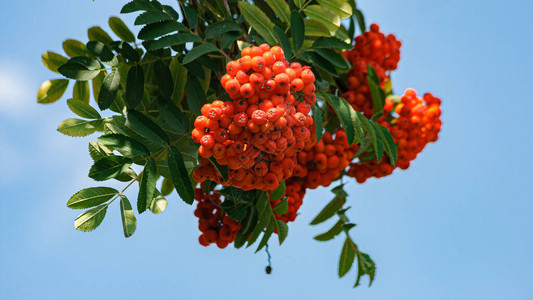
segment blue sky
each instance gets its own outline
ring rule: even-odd
[[[86,28],[98,24],[107,29],[107,17],[118,14],[123,1],[17,1],[0,10],[0,187],[2,195],[0,218],[0,299],[112,299],[152,297],[162,299],[241,299],[245,297],[257,299],[315,299],[338,298],[363,299],[532,299],[532,203],[530,180],[532,137],[528,120],[533,107],[529,92],[532,48],[530,17],[533,2],[516,0],[497,5],[484,1],[358,0],[368,22],[377,22],[385,32],[395,33],[403,43],[399,70],[392,75],[397,93],[411,86],[421,93],[429,91],[443,98],[443,128],[440,140],[428,146],[407,171],[396,171],[393,176],[359,185],[354,182],[348,184],[350,210],[349,217],[358,224],[351,234],[362,250],[370,254],[378,266],[373,286],[351,289],[355,276],[354,269],[342,281],[337,278],[337,262],[342,244],[341,238],[325,243],[315,242],[311,237],[329,228],[330,223],[311,228],[309,222],[331,197],[327,189],[309,192],[283,247],[271,245],[274,274],[265,276],[266,255],[248,250],[205,248],[197,243],[197,221],[189,208],[175,194],[169,197],[169,208],[159,216],[144,214],[138,218],[138,230],[132,238],[123,238],[118,207],[112,204],[104,223],[93,233],[82,233],[72,228],[77,212],[66,208],[66,201],[76,190],[96,185],[87,175],[91,163],[86,143],[96,138],[69,138],[55,131],[61,121],[72,116],[63,100],[51,105],[36,105],[35,95],[42,81],[57,77],[42,66],[40,54],[47,50],[61,52],[61,42],[68,37],[86,40]],[[122,16],[128,25],[133,25],[132,16]]]

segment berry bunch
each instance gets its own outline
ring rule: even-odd
[[[372,100],[367,79],[367,65],[373,67],[377,74],[381,84],[384,85],[385,81],[388,77],[386,71],[396,70],[400,57],[400,52],[401,42],[397,40],[395,36],[391,34],[387,36],[380,32],[378,24],[372,24],[369,31],[355,38],[355,43],[354,48],[343,53],[346,58],[351,62],[352,67],[348,74],[347,85],[347,91],[343,93],[343,97],[353,106],[355,110],[360,111],[366,116],[370,118],[373,114]]]
[[[242,48],[240,59],[228,62],[226,68],[228,73],[221,78],[221,84],[232,100],[224,102],[219,100],[204,105],[201,110],[202,115],[197,117],[194,123],[195,128],[192,133],[192,140],[200,144],[199,153],[203,159],[193,174],[195,180],[201,182],[210,179],[224,186],[232,185],[244,189],[274,190],[280,182],[291,176],[296,160],[297,153],[312,143],[311,130],[314,126],[313,118],[309,114],[312,105],[316,102],[314,81],[315,77],[309,67],[303,67],[297,62],[290,64],[286,61],[283,51],[279,46],[270,47],[267,43],[257,46]],[[219,164],[228,166],[229,176],[227,181],[222,179],[206,158],[214,157]]]
[[[286,180],[286,188],[285,195],[281,198],[283,199],[287,196],[288,205],[288,209],[286,213],[282,215],[275,214],[276,219],[280,219],[286,223],[294,221],[296,219],[298,211],[303,202],[303,198],[306,193],[306,189],[303,181],[297,179],[293,177]],[[282,200],[274,200],[270,199],[271,205],[273,208]]]
[[[356,151],[356,147],[349,145],[346,134],[343,128],[338,128],[334,135],[328,132],[324,133],[320,141],[316,144],[316,135],[313,134],[315,143],[311,144],[298,154],[298,163],[293,172],[293,176],[305,180],[305,188],[315,189],[319,186],[327,187],[337,178],[340,176],[340,172],[346,168],[352,160]]]
[[[382,125],[388,128],[397,144],[398,155],[397,166],[392,166],[386,157],[379,164],[375,158],[367,162],[359,163],[353,163],[346,174],[353,177],[360,183],[365,182],[368,178],[373,177],[379,178],[385,176],[390,175],[395,168],[398,167],[405,170],[409,167],[411,161],[415,159],[418,153],[420,153],[428,143],[435,142],[438,138],[438,134],[441,128],[440,109],[441,100],[428,93],[423,96],[423,99],[418,97],[415,89],[408,89],[401,98],[401,102],[394,107],[394,115],[399,116],[390,122],[382,122]],[[389,114],[390,110],[384,109],[384,115]]]
[[[210,193],[204,193],[202,187],[195,189],[195,198],[198,202],[194,215],[199,218],[199,229],[202,233],[199,237],[199,243],[204,246],[207,246],[215,242],[220,249],[225,248],[228,244],[233,242],[237,234],[241,228],[241,224],[224,214],[220,207],[221,201],[220,199],[221,195],[217,190]]]

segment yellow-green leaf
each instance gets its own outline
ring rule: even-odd
[[[280,19],[282,21],[285,23],[289,23],[290,17],[290,9],[286,1],[284,0],[265,0],[275,13]]]
[[[126,42],[135,42],[135,37],[134,35],[121,19],[115,16],[111,17],[110,16],[108,23],[113,32],[122,40]]]
[[[121,215],[123,226],[124,234],[126,238],[132,236],[135,231],[137,222],[130,202],[125,196],[121,195],[121,200],[120,205]]]
[[[68,86],[69,80],[65,79],[56,79],[52,80],[48,80],[43,83],[39,89],[37,95],[37,102],[43,104],[52,103],[60,99]]]
[[[75,137],[80,137],[89,135],[95,132],[101,120],[85,120],[73,118],[69,118],[60,123],[57,130],[63,134]]]
[[[110,44],[113,40],[109,35],[108,33],[104,31],[101,27],[97,26],[95,26],[88,29],[88,37],[90,41],[97,41],[101,42],[105,44]]]
[[[43,64],[50,70],[54,72],[59,73],[57,69],[62,65],[68,61],[69,60],[65,57],[61,55],[54,52],[48,51],[43,54],[42,57]]]
[[[78,216],[75,221],[74,225],[76,229],[87,232],[91,231],[97,228],[102,222],[106,214],[107,208],[109,204],[103,204],[86,211]]]
[[[76,81],[74,85],[73,92],[73,98],[80,100],[86,103],[89,103],[90,97],[90,91],[89,82],[87,81]]]
[[[161,193],[156,189],[155,192],[154,196],[149,206],[149,209],[153,212],[151,213],[157,214],[161,213],[165,210],[168,205],[167,201]],[[170,187],[170,188],[172,192],[173,186]]]
[[[88,52],[85,44],[79,41],[72,39],[68,39],[63,42],[63,48],[66,54],[70,57],[83,56],[87,56]]]
[[[339,28],[340,24],[340,19],[338,15],[331,11],[319,5],[309,5],[304,10],[305,14],[309,17],[309,19],[317,21],[321,23],[327,27],[330,32],[334,33]]]
[[[305,29],[305,35],[308,36],[322,36],[327,37],[332,36],[331,32],[329,30],[325,25],[320,22],[314,20],[308,19],[304,19]]]
[[[350,4],[345,0],[317,0],[318,3],[323,7],[335,13],[341,18],[343,19],[348,18],[352,15],[352,8]]]
[[[239,1],[238,5],[244,17],[248,22],[269,44],[274,45],[280,44],[279,42],[273,28],[274,28],[274,24],[270,20],[263,11],[256,6],[248,2],[244,1]]]

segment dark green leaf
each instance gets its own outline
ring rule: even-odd
[[[95,109],[85,102],[77,99],[68,99],[67,103],[71,111],[79,116],[83,118],[92,119],[101,119],[101,116],[96,109]]]
[[[115,189],[107,187],[93,187],[91,188],[83,189],[74,194],[68,201],[67,206],[73,209],[84,209],[93,207],[104,203],[109,200],[114,196],[120,193]]]
[[[198,45],[197,45],[192,48],[185,56],[183,60],[183,64],[187,64],[195,60],[201,56],[211,52],[218,52],[219,50],[216,46],[210,43],[206,43]]]
[[[286,213],[287,213],[288,209],[288,200],[289,199],[285,198],[273,208],[273,212],[277,214],[282,215]]]
[[[110,179],[115,177],[119,175],[129,168],[132,164],[132,160],[128,158],[120,156],[109,156],[101,159],[96,162],[91,168],[89,173],[89,177],[97,181],[102,181]]]
[[[274,25],[261,9],[248,2],[244,1],[239,1],[238,4],[240,10],[242,14],[246,20],[257,32],[260,35],[271,45],[275,45],[279,44],[278,40],[275,33],[273,29]]]
[[[113,40],[109,35],[109,34],[105,32],[102,28],[98,26],[95,26],[88,29],[88,37],[90,41],[98,41],[107,44],[111,43]]]
[[[355,114],[352,107],[347,101],[342,98],[333,95],[322,93],[325,98],[327,102],[334,110],[337,116],[340,120],[346,133],[349,144],[353,144],[355,136],[354,126],[352,118]]]
[[[339,278],[342,278],[351,268],[353,264],[355,257],[356,252],[355,251],[350,244],[351,242],[349,237],[347,237],[343,246],[340,257],[339,262]]]
[[[372,126],[373,131],[375,132],[371,133],[376,135],[376,137],[375,154],[378,162],[380,162],[383,154],[384,149],[384,145],[383,141],[381,137],[381,132],[379,128],[378,127],[379,125],[372,121],[369,121],[369,122]]]
[[[330,201],[318,215],[311,221],[310,225],[316,225],[321,223],[327,220],[336,214],[339,209],[341,209],[345,201],[345,199],[340,197],[336,197],[331,201]]]
[[[289,229],[287,225],[284,221],[280,220],[277,220],[277,232],[280,245],[283,243],[286,238],[288,234]]]
[[[131,236],[135,232],[137,223],[131,204],[127,198],[125,196],[121,195],[121,200],[120,205],[121,215],[123,226],[124,234],[126,238]]]
[[[337,71],[332,63],[328,60],[319,55],[315,52],[308,51],[308,52],[301,53],[299,56],[300,58],[313,64],[314,67],[318,67],[330,74],[336,77],[338,75]],[[314,50],[317,50],[322,48],[318,48]]]
[[[286,185],[285,181],[282,181],[274,191],[270,194],[270,198],[274,200],[280,200],[285,194],[286,189]]]
[[[344,69],[348,68],[348,65],[345,58],[339,53],[327,48],[315,48],[315,51],[321,56],[325,59],[330,62],[334,65],[342,69]]]
[[[142,144],[136,140],[130,137],[120,134],[114,133],[112,134],[107,134],[99,137],[97,140],[107,147],[111,147],[118,150],[122,155],[129,157],[134,157],[140,155],[147,155],[151,152]]]
[[[375,264],[368,254],[361,252],[359,252],[357,256],[358,258],[358,271],[357,280],[354,286],[355,287],[359,285],[360,278],[364,275],[368,275],[370,279],[369,283],[369,287],[371,285],[374,279],[376,266],[375,265]]]
[[[141,102],[143,98],[144,92],[144,72],[141,66],[137,65],[130,68],[128,72],[127,78],[125,99],[129,107],[134,108],[138,106]]]
[[[56,79],[52,80],[48,80],[43,83],[39,89],[37,95],[37,102],[43,104],[53,103],[61,98],[67,88],[69,83],[69,79]]]
[[[274,29],[281,43],[282,48],[284,52],[285,56],[287,60],[291,58],[293,55],[289,40],[283,29],[282,29],[277,26],[275,26]]]
[[[140,31],[137,38],[144,40],[149,40],[158,38],[169,33],[170,33],[187,29],[183,24],[173,21],[162,21],[164,22],[159,22],[146,25]]]
[[[273,217],[269,199],[264,192],[259,198],[255,206],[257,213],[257,222],[253,230],[249,236],[247,247],[250,247],[258,238],[263,231],[264,228],[267,227],[270,221]]]
[[[160,114],[163,118],[168,124],[170,126],[179,132],[184,133],[188,132],[188,125],[186,117],[174,104],[169,102],[165,105],[159,103],[158,107]]]
[[[388,129],[382,125],[378,125],[381,136],[384,142],[385,150],[390,159],[390,161],[391,165],[395,166],[396,164],[398,154],[397,153],[397,149],[393,139]]]
[[[339,197],[344,198],[348,197],[348,195],[344,189],[344,184],[342,184],[336,187],[331,190],[333,194],[334,194]]]
[[[331,47],[349,50],[353,48],[353,46],[335,37],[320,37],[320,38],[316,40],[313,44],[314,49],[315,48],[329,48]]]
[[[301,47],[305,38],[305,27],[303,18],[300,13],[296,11],[292,11],[291,14],[291,30],[294,48],[294,51],[298,51]]]
[[[170,99],[172,95],[174,87],[172,75],[168,65],[159,60],[155,62],[154,61],[153,66],[154,72],[157,84],[159,87],[159,93],[166,99]]]
[[[101,110],[105,110],[105,109],[109,108],[114,101],[116,97],[120,84],[120,73],[116,70],[114,70],[106,76],[99,92],[98,99],[98,105]]]
[[[191,28],[192,29],[197,26],[198,22],[198,15],[196,9],[193,7],[184,7],[184,12],[190,29]]]
[[[172,75],[174,88],[171,99],[174,104],[176,105],[180,104],[183,99],[184,95],[185,87],[187,79],[187,69],[179,61],[177,55],[171,62],[169,66]]]
[[[102,120],[83,120],[74,118],[70,118],[61,122],[57,129],[60,132],[66,135],[76,137],[80,137],[89,135],[95,132]]]
[[[134,25],[141,25],[154,23],[162,21],[172,20],[171,16],[161,11],[157,11],[153,10],[155,11],[148,11],[141,14],[135,19]]]
[[[342,232],[344,222],[340,219],[331,229],[324,233],[318,235],[314,237],[315,240],[320,241],[328,241],[334,238]]]
[[[191,42],[200,42],[201,38],[194,34],[188,33],[179,33],[177,34],[176,34],[165,36],[155,41],[149,46],[149,50],[157,50],[166,47],[170,46],[183,44]]]
[[[385,101],[385,94],[380,85],[380,80],[375,70],[369,65],[367,65],[367,78],[372,98],[374,113],[375,114],[382,112]]]
[[[97,76],[100,72],[100,64],[96,60],[86,57],[82,56],[78,56],[73,58],[66,63],[57,69],[61,74],[68,78],[82,81],[86,81],[91,79]]]
[[[240,32],[229,32],[225,34],[224,34],[221,39],[221,47],[224,49],[226,49],[230,47],[235,41],[241,37],[242,37],[242,33]]]
[[[194,191],[186,168],[184,163],[183,158],[179,150],[172,145],[168,154],[168,163],[171,175],[172,181],[178,193],[184,202],[191,205],[194,201]]]
[[[130,62],[135,62],[139,61],[140,57],[140,56],[139,52],[132,47],[129,43],[121,41],[115,41],[109,44],[111,46],[113,50],[120,54]]]
[[[168,146],[170,143],[170,139],[162,129],[155,123],[142,113],[129,108],[128,113],[128,119],[135,130],[147,139],[159,145],[164,146]]]
[[[314,121],[315,128],[317,140],[318,143],[321,139],[323,131],[323,125],[322,112],[319,106],[318,107],[318,102],[314,103],[311,108],[312,110],[312,114]]]
[[[126,42],[135,42],[135,37],[134,35],[120,18],[113,16],[114,17],[110,17],[108,23],[113,32],[122,40]]]
[[[93,208],[84,212],[77,217],[74,224],[75,228],[81,231],[88,232],[93,230],[97,228],[102,222],[105,217],[108,205],[109,204],[103,204]]]
[[[133,0],[123,6],[120,13],[125,14],[134,12],[139,11],[149,11],[156,10],[156,9],[153,4],[149,3],[151,2],[147,0]]]
[[[259,251],[267,244],[275,229],[277,223],[276,219],[272,218],[271,218],[260,242],[255,252],[257,253]]]
[[[228,179],[228,170],[227,165],[222,165],[218,163],[214,157],[210,157],[209,159],[216,169],[224,181],[227,181]]]
[[[360,112],[356,112],[360,121],[361,121],[363,127],[369,137],[373,147],[375,156],[377,157],[381,155],[382,153],[380,155],[379,150],[378,139],[374,128],[368,119],[361,114]],[[383,150],[381,147],[381,151]]]
[[[358,24],[361,31],[361,33],[364,33],[366,31],[366,27],[364,15],[362,13],[359,9],[355,9],[353,13],[355,18],[356,18]]]
[[[43,54],[42,57],[43,64],[50,70],[54,72],[59,73],[58,70],[59,67],[67,62],[68,60],[67,58],[61,55],[54,52],[48,51]]]
[[[251,233],[254,229],[255,228],[258,221],[258,215],[256,210],[251,206],[249,206],[249,212],[246,218],[243,220],[241,229],[238,233],[235,239],[234,244],[235,248],[240,248],[245,244]]]
[[[234,31],[237,32],[241,31],[241,27],[236,23],[232,20],[224,20],[212,24],[206,29],[205,33],[206,39],[211,40],[211,39],[215,39],[219,37],[225,33]]]
[[[137,206],[139,214],[140,214],[146,210],[153,199],[156,188],[157,176],[157,169],[155,160],[151,156],[147,162],[144,169],[140,183],[139,193],[138,195]]]
[[[113,152],[101,143],[97,142],[89,142],[89,151],[90,155],[94,162],[98,161],[100,159],[108,156],[113,154]]]
[[[112,66],[116,66],[118,65],[118,61],[114,54],[112,52],[104,43],[97,41],[91,41],[87,43],[87,50],[93,55],[105,63]]]
[[[73,98],[80,100],[88,104],[90,100],[90,89],[88,81],[76,81],[73,88]]]
[[[232,201],[233,200],[226,199],[221,205],[221,207],[227,214],[230,218],[237,221],[241,221],[246,217],[248,208],[248,205],[244,204],[238,204]]]
[[[201,115],[201,108],[206,102],[206,98],[204,92],[200,83],[196,77],[189,76],[185,86],[186,96],[187,102],[190,109],[195,115]]]

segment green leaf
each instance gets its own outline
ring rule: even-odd
[[[281,245],[282,245],[288,234],[289,229],[287,224],[281,220],[277,220],[277,232],[280,246]]]
[[[156,188],[154,196],[150,204],[149,205],[149,209],[153,212],[151,213],[157,214],[161,213],[165,210],[168,205],[167,201],[161,193]],[[171,186],[171,190],[172,192],[172,188]]]
[[[135,19],[134,25],[141,25],[154,23],[162,21],[165,21],[172,20],[171,16],[161,11],[157,11],[153,10],[155,11],[148,11],[141,14]]]
[[[187,116],[172,103],[169,102],[165,105],[161,103],[158,103],[158,109],[160,114],[167,123],[171,127],[180,133],[186,133],[190,130],[187,121]]]
[[[68,61],[68,58],[54,52],[48,51],[49,52],[45,52],[42,56],[42,61],[45,66],[50,70],[54,72],[59,73],[57,69]]]
[[[89,135],[95,132],[102,120],[84,120],[73,118],[69,118],[60,123],[57,130],[63,134],[75,137],[80,137]]]
[[[58,70],[61,74],[68,78],[82,81],[86,81],[91,79],[97,76],[100,72],[100,64],[96,60],[83,56],[79,56],[73,58],[66,63],[59,67]]]
[[[291,30],[293,42],[294,50],[295,51],[297,52],[301,47],[305,38],[306,30],[305,22],[302,16],[299,12],[295,11],[291,11]]]
[[[102,136],[98,137],[98,141],[105,146],[113,148],[117,150],[125,156],[130,157],[134,157],[140,155],[149,155],[150,153],[148,149],[141,143],[134,139],[128,136],[120,134],[114,133],[106,134]]]
[[[108,205],[109,204],[103,204],[101,205],[86,211],[77,217],[74,223],[75,228],[81,231],[88,232],[93,230],[97,228],[102,222],[105,217]]]
[[[325,59],[332,63],[334,65],[342,69],[346,69],[349,67],[343,55],[337,52],[330,49],[324,48],[315,48],[314,50],[321,56]]]
[[[76,193],[68,200],[67,205],[69,208],[76,209],[84,209],[93,207],[104,203],[109,200],[114,196],[120,193],[115,189],[107,187],[93,187],[81,190]]]
[[[338,15],[341,19],[345,19],[350,17],[352,14],[352,8],[349,3],[345,0],[317,0],[318,3],[323,7],[333,12]]]
[[[98,26],[95,26],[88,29],[88,37],[90,41],[98,41],[107,44],[111,43],[113,40],[109,35],[109,34],[105,32],[102,28]]]
[[[144,72],[141,66],[137,65],[130,68],[128,72],[127,78],[125,98],[128,107],[134,108],[138,106],[141,102],[143,98],[144,92]]]
[[[101,116],[96,109],[95,109],[85,102],[77,99],[69,99],[68,101],[67,99],[67,104],[72,112],[83,118],[92,119],[101,119]]]
[[[361,252],[359,252],[357,256],[358,258],[358,271],[357,280],[354,286],[355,287],[359,285],[360,278],[364,275],[368,275],[370,279],[369,286],[371,285],[374,279],[376,266],[375,265],[375,264],[368,254]]]
[[[288,200],[289,199],[285,198],[273,208],[273,212],[277,214],[282,215],[286,213],[287,213],[288,209]]]
[[[212,164],[213,164],[220,175],[224,181],[227,181],[228,179],[228,169],[227,165],[220,165],[216,160],[214,157],[210,157],[209,159]]]
[[[331,201],[330,201],[318,215],[311,221],[310,225],[316,225],[321,223],[327,220],[336,214],[337,211],[343,207],[341,206],[345,203],[345,198],[337,197],[336,197]]]
[[[315,240],[320,241],[328,241],[334,238],[342,232],[344,223],[342,220],[339,220],[331,229],[324,233],[318,235],[314,237]]]
[[[89,151],[90,155],[94,162],[98,161],[100,159],[108,156],[113,154],[113,152],[101,143],[97,142],[89,142]]]
[[[93,96],[96,102],[98,103],[98,95],[99,93],[104,80],[106,75],[108,74],[104,71],[101,71],[96,77],[92,79],[92,82]]]
[[[277,223],[276,219],[272,218],[271,218],[260,242],[255,252],[257,253],[259,251],[267,244],[275,229]]]
[[[337,71],[331,62],[316,53],[316,52],[312,51],[308,51],[300,54],[299,57],[306,61],[310,62],[315,66],[313,67],[318,67],[322,69],[328,73],[336,77],[338,75]],[[321,48],[318,48],[314,50],[317,50]]]
[[[195,60],[201,56],[211,52],[218,52],[219,50],[216,46],[210,43],[205,43],[193,47],[185,56],[183,60],[183,64],[187,64]]]
[[[56,79],[52,80],[48,80],[44,82],[39,89],[37,93],[37,102],[43,104],[52,103],[60,99],[68,87],[69,81],[68,79]]]
[[[174,187],[172,182],[170,178],[164,178],[163,183],[162,181],[161,193],[163,196],[167,196],[173,191]]]
[[[316,132],[317,141],[318,143],[321,139],[323,131],[323,125],[322,112],[319,106],[318,107],[318,102],[317,102],[311,106],[313,119],[314,119],[315,130]]]
[[[304,10],[306,15],[309,19],[317,21],[321,23],[328,28],[331,33],[337,31],[340,26],[340,19],[338,15],[331,11],[319,5],[308,5]]]
[[[270,221],[273,217],[271,210],[270,203],[268,199],[264,193],[259,197],[256,207],[258,217],[257,222],[253,230],[249,236],[248,243],[247,247],[250,247],[258,238],[263,231],[264,228],[267,227]]]
[[[350,243],[351,242],[349,237],[347,237],[343,246],[340,257],[339,262],[339,278],[342,278],[351,268],[353,264],[355,257],[356,252],[355,251],[352,247]]]
[[[251,233],[254,229],[255,228],[258,221],[258,215],[256,210],[251,206],[249,208],[249,212],[246,218],[242,221],[242,225],[241,229],[237,234],[234,243],[234,247],[238,249],[239,248],[240,248],[245,244]]]
[[[157,169],[155,160],[151,156],[145,166],[140,183],[139,193],[138,195],[137,206],[139,214],[143,213],[148,207],[153,198],[156,189],[157,175]]]
[[[194,34],[190,33],[180,33],[176,34],[165,36],[157,40],[150,44],[149,49],[150,50],[157,50],[165,47],[183,44],[191,42],[200,42],[202,41],[200,37]]]
[[[90,100],[90,89],[88,81],[76,81],[74,85],[73,92],[73,98],[78,99],[88,104]]]
[[[385,101],[385,94],[380,85],[380,80],[375,70],[369,65],[367,65],[367,78],[372,98],[374,113],[375,114],[382,112]]]
[[[84,43],[81,42],[73,39],[68,39],[63,42],[63,49],[68,56],[72,58],[74,57],[81,56],[85,56],[89,54]]]
[[[159,88],[158,90],[160,95],[161,95],[166,99],[170,99],[172,95],[174,87],[172,75],[168,65],[165,64],[160,60],[153,62],[154,73],[157,84]]]
[[[200,83],[197,78],[198,77],[190,76],[189,77],[185,85],[186,99],[190,110],[196,115],[201,115],[201,108],[206,102],[206,98],[204,92]]]
[[[304,19],[305,29],[305,35],[310,36],[314,36],[329,37],[333,35],[331,33],[327,26],[318,21],[310,19]]]
[[[353,46],[335,37],[320,37],[320,38],[316,40],[313,44],[314,49],[315,48],[329,48],[331,47],[349,50],[353,48]]]
[[[289,24],[290,12],[289,6],[285,0],[265,0],[282,22]]]
[[[123,6],[120,13],[125,14],[134,12],[139,11],[150,11],[157,10],[151,2],[147,0],[133,0]]]
[[[130,237],[135,231],[137,222],[130,201],[125,196],[121,195],[121,200],[120,205],[121,215],[123,226],[124,234],[126,238]]]
[[[286,189],[286,185],[285,181],[282,181],[275,190],[271,192],[270,197],[271,199],[276,200],[280,200],[285,194]]]
[[[89,177],[97,181],[102,181],[110,179],[115,177],[119,175],[129,168],[132,164],[132,160],[128,158],[120,156],[109,156],[101,159],[96,162],[91,168],[89,173]]]
[[[348,197],[348,195],[344,189],[344,184],[342,184],[336,187],[331,190],[332,193],[339,197],[344,198]]]
[[[342,98],[333,95],[322,93],[325,98],[327,102],[334,110],[337,116],[341,122],[346,133],[349,145],[353,144],[355,138],[355,134],[353,120],[353,116],[355,116],[355,112],[352,107],[347,101]]]
[[[191,28],[192,29],[197,26],[198,22],[198,14],[195,8],[193,7],[187,6],[189,7],[184,7],[184,12],[190,29]]]
[[[374,128],[368,119],[361,114],[360,112],[356,112],[361,122],[364,129],[368,134],[371,141],[371,143],[373,147],[375,156],[377,157],[379,156],[383,154],[381,153],[380,155],[379,150],[378,139]],[[381,147],[381,151],[383,150]]]
[[[306,2],[306,0],[294,0],[294,4],[299,8],[301,8]]]
[[[104,110],[110,107],[114,102],[117,95],[117,92],[120,86],[120,74],[117,70],[113,70],[112,72],[107,75],[103,81],[102,85],[99,92],[98,99],[98,105],[101,110]]]
[[[135,42],[135,37],[134,35],[121,19],[115,16],[111,17],[110,17],[108,22],[109,26],[116,35],[122,40],[126,42]]]
[[[242,37],[242,32],[229,32],[225,34],[224,34],[221,39],[221,45],[222,49],[226,49],[230,47],[235,41]]]
[[[366,27],[364,15],[362,13],[359,9],[355,9],[353,12],[354,15],[356,19],[358,24],[361,31],[361,33],[364,33],[366,31]]]
[[[266,15],[259,8],[248,2],[244,1],[239,1],[238,4],[240,10],[246,20],[257,32],[260,35],[271,45],[275,45],[280,44],[273,29],[274,25]]]
[[[375,154],[378,162],[380,162],[383,155],[384,147],[383,141],[381,137],[381,132],[376,123],[372,121],[368,121],[371,125],[374,132],[372,133],[376,135],[376,137]]]
[[[105,63],[112,66],[117,66],[118,64],[118,60],[111,50],[103,43],[98,41],[91,41],[87,43],[87,50],[93,55]]]
[[[171,98],[172,102],[176,105],[180,104],[183,99],[187,77],[187,69],[179,61],[177,56],[173,58],[169,66],[172,75],[174,88]]]
[[[144,40],[150,40],[158,38],[169,33],[175,32],[177,31],[186,30],[186,27],[181,23],[173,21],[163,21],[160,22],[149,24],[143,27],[138,34],[138,38]]]
[[[206,39],[210,40],[215,39],[228,32],[239,32],[242,30],[240,26],[232,20],[223,20],[212,24],[206,29],[205,34]]]
[[[138,62],[140,58],[140,52],[142,55],[142,50],[138,49],[138,50],[134,49],[129,43],[121,41],[113,41],[110,45],[112,49],[116,51],[117,53],[121,55],[128,60],[128,63],[134,62]]]
[[[188,204],[192,204],[194,201],[194,191],[190,179],[189,175],[185,166],[183,158],[181,152],[175,147],[171,145],[168,155],[168,165],[170,170],[171,176],[172,181],[178,193],[182,200]]]
[[[129,108],[128,113],[128,119],[133,128],[143,136],[147,139],[159,145],[163,146],[167,146],[170,144],[170,140],[166,133],[154,122],[142,113]]]
[[[290,43],[288,38],[283,29],[282,29],[277,26],[275,26],[274,29],[279,39],[286,58],[288,59],[292,57],[293,55]]]
[[[385,151],[389,157],[391,165],[395,166],[397,161],[397,155],[398,157],[397,149],[392,136],[387,128],[381,125],[378,125],[379,131],[384,142]]]

